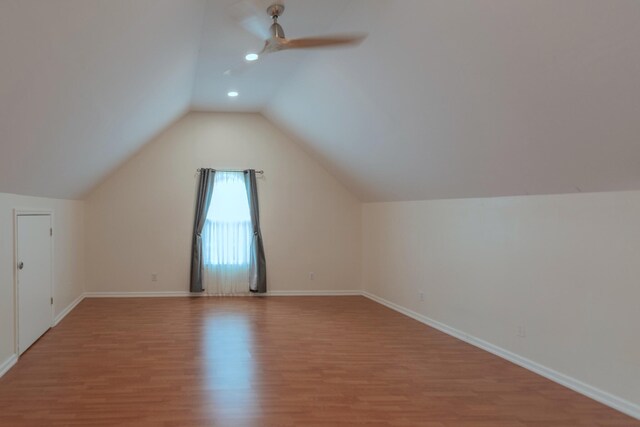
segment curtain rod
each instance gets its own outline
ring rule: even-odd
[[[247,170],[231,169],[211,169],[217,172],[244,172]],[[255,170],[256,174],[264,174],[264,171],[262,170]],[[201,168],[197,169],[197,172],[201,172],[203,169],[204,168]]]

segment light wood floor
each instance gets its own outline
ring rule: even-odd
[[[59,326],[52,330],[23,355],[17,365],[0,380],[0,426],[382,426],[631,426],[640,424],[626,416],[490,354],[473,347],[361,297],[274,297],[264,298],[89,299],[82,302]]]

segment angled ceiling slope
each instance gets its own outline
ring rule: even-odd
[[[0,2],[0,192],[64,198],[78,198],[145,143],[155,134],[189,109],[193,86],[204,4],[201,0],[135,0],[125,1],[61,0],[49,1],[9,0]]]
[[[640,189],[640,48],[640,2],[633,0],[486,0],[480,1],[412,0],[286,0],[287,9],[281,22],[290,36],[302,37],[332,32],[369,32],[369,38],[357,49],[279,53],[266,58],[241,75],[225,79],[222,72],[238,64],[244,54],[261,48],[262,42],[243,32],[228,16],[226,8],[236,0],[57,0],[53,1],[11,0],[0,2],[0,191],[65,198],[78,198],[187,109],[222,111],[259,111],[293,135],[364,202]],[[224,96],[232,88],[242,93],[235,101]],[[266,7],[270,0],[256,0]]]
[[[436,0],[356,0],[338,17],[332,31],[367,30],[371,35],[359,49],[315,53],[281,89],[263,113],[306,143],[308,148],[364,201],[382,201],[561,193],[640,189],[640,2],[633,0],[532,0],[522,1],[500,0],[466,1]]]

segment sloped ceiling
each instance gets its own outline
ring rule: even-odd
[[[0,5],[0,192],[63,198],[78,198],[159,131],[185,112],[190,106],[202,21],[204,2],[197,0],[1,0]]]
[[[355,2],[333,26],[333,31],[366,28],[371,35],[359,49],[315,54],[269,104],[264,114],[297,136],[364,201],[385,201],[640,189],[640,2],[633,0],[484,0],[480,1],[440,0],[364,0]]]
[[[300,140],[302,144],[364,201],[385,201],[640,189],[640,5],[637,0],[286,0],[287,9],[281,21],[288,36],[305,36],[333,32],[369,32],[367,40],[356,49],[278,53],[250,66],[241,75],[225,76],[223,71],[241,64],[244,54],[261,49],[261,41],[244,32],[229,17],[228,8],[237,0],[53,0],[49,1],[9,0],[0,3],[0,191],[68,198],[79,197],[187,109],[222,111],[259,111]],[[229,89],[241,92],[236,100],[225,97]],[[265,10],[270,0],[256,0]]]

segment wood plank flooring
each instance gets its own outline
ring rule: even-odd
[[[635,420],[499,358],[428,327],[362,297],[275,297],[267,298],[204,298],[86,299],[56,327],[39,340],[0,381],[0,426],[431,426],[639,426]]]

